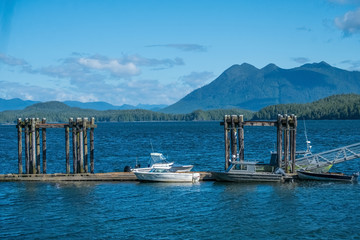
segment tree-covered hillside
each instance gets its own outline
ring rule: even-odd
[[[217,78],[207,85],[195,90],[174,104],[169,106],[162,110],[164,113],[188,113],[198,109],[208,110],[213,109],[240,108],[258,111],[266,106],[278,104],[303,103],[309,103],[336,94],[346,94],[353,93],[360,94],[360,71],[348,71],[331,66],[323,61],[319,63],[307,64],[291,69],[282,69],[271,63],[260,70],[250,64],[234,65],[225,71]]]
[[[232,115],[244,115],[244,119],[251,119],[254,112],[238,109],[216,110],[204,111],[198,110],[188,114],[168,114],[146,110],[139,109],[131,110],[112,110],[102,111],[76,108],[67,106],[66,104],[58,102],[47,102],[45,103],[38,103],[21,110],[8,111],[0,112],[0,123],[15,123],[18,118],[46,118],[48,122],[67,122],[71,116],[73,118],[82,117],[95,117],[97,122],[118,122],[141,121],[201,121],[222,120],[225,114]]]
[[[278,114],[295,114],[299,118],[318,120],[325,119],[360,119],[360,95],[356,94],[343,94],[339,95],[334,95],[311,103],[301,104],[286,104],[274,105],[266,107],[255,113],[253,119],[276,119]]]

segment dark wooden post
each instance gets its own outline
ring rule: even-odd
[[[17,122],[18,136],[18,170],[19,174],[21,174],[23,173],[22,156],[22,133],[21,118],[19,118]]]
[[[288,167],[289,153],[289,116],[285,115],[286,124],[286,128],[284,130],[284,162],[285,172],[288,173],[289,171]]]
[[[281,168],[282,154],[282,124],[281,119],[282,121],[282,117],[279,113],[277,121],[277,167]]]
[[[90,172],[93,173],[94,173],[94,130],[95,118],[92,117],[91,120],[90,138]]]
[[[230,152],[230,143],[228,133],[228,120],[230,116],[229,115],[225,115],[224,120],[224,128],[225,152],[225,170],[227,170],[229,166]]]
[[[30,144],[29,127],[29,121],[26,117],[24,126],[25,132],[25,162],[26,174],[29,174],[30,172]]]
[[[70,130],[69,126],[66,126],[65,129],[65,142],[66,158],[66,173],[69,174],[70,174],[70,152],[69,154],[70,149],[70,145],[69,132],[69,128]],[[69,122],[70,124],[70,121]]]
[[[77,135],[76,124],[72,119],[72,125],[71,123],[72,128],[73,150],[73,173],[76,174],[77,172]]]
[[[42,164],[43,170],[43,174],[46,174],[47,172],[47,158],[46,153],[47,155],[46,135],[46,129],[44,126],[42,129],[42,157],[43,161]],[[43,118],[42,120],[42,124],[46,124],[46,118]]]
[[[39,171],[41,171],[40,166],[40,129],[36,127],[36,125],[35,126],[36,136],[36,173],[38,174],[42,173]],[[35,124],[39,123],[39,119],[37,117]]]
[[[31,158],[32,162],[31,174],[36,174],[36,158],[37,160],[36,151],[36,141],[35,124],[35,118],[32,118],[31,121],[31,137],[32,159]]]
[[[83,121],[83,131],[84,137],[83,135],[84,147],[84,169],[85,173],[88,173],[88,145],[87,128],[88,118],[84,118]]]
[[[239,141],[239,159],[240,161],[244,161],[244,128],[243,124],[244,118],[243,120],[243,115],[240,115],[238,119],[239,119],[238,135]]]
[[[295,173],[296,169],[296,158],[296,141],[297,117],[294,115],[292,115],[293,123],[293,128],[291,132],[291,155],[292,171],[290,172]]]
[[[236,161],[237,155],[237,132],[236,123],[234,123],[238,120],[236,115],[232,115],[231,118],[231,155],[231,161]]]
[[[84,173],[84,166],[83,149],[83,129],[84,128],[80,127],[79,132],[79,165],[80,173]]]

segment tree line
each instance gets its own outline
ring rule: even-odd
[[[272,120],[277,119],[277,114],[295,114],[298,118],[315,120],[330,119],[360,119],[360,95],[356,94],[341,94],[331,96],[311,103],[297,104],[281,104],[268,106],[256,112],[240,109],[221,109],[202,111],[204,110],[197,110],[191,113],[185,114],[169,114],[147,110],[138,109],[132,110],[113,110],[101,111],[71,107],[59,102],[54,102],[38,103],[28,107],[23,110],[6,111],[0,112],[0,123],[15,123],[18,118],[46,118],[48,122],[67,122],[70,117],[76,118],[79,117],[95,117],[97,122],[122,122],[145,121],[222,121],[225,115],[244,115],[244,120]]]

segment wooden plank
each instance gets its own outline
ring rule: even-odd
[[[239,159],[240,161],[244,161],[244,136],[243,119],[243,115],[240,115],[239,118],[239,126],[238,130],[239,146]]]
[[[41,173],[40,170],[41,172],[40,165],[40,129],[38,128],[37,127],[35,131],[36,133],[36,173]]]
[[[289,155],[289,123],[288,120],[285,128],[284,131],[284,164],[285,172],[288,173],[289,173],[288,165]],[[289,120],[289,116],[285,115],[286,119]]]
[[[46,174],[47,172],[47,149],[46,140],[47,142],[46,135],[46,128],[42,128],[42,153],[43,165],[42,163],[43,169],[43,174]],[[42,120],[43,123],[46,123],[46,119],[44,117]]]
[[[83,131],[82,127],[79,131],[79,159],[80,173],[84,173],[84,161],[83,148],[84,150],[83,143]]]
[[[21,120],[21,118],[19,118],[17,123],[18,123],[17,127],[18,131],[18,170],[19,174],[22,174],[23,170],[22,159],[22,127],[20,126]]]
[[[294,124],[291,136],[291,156],[290,156],[292,163],[292,173],[294,173],[296,172],[295,167],[296,149],[296,140],[297,122],[297,117],[294,115],[292,115],[294,122]]]
[[[232,127],[231,134],[231,160],[234,161],[236,160],[237,154],[237,129],[235,123],[236,120],[238,123],[238,116],[234,115],[232,115],[231,118],[231,129]]]
[[[87,125],[88,121],[86,117],[83,122],[84,122],[83,125],[84,143],[84,170],[86,174],[88,171],[88,144],[87,129]]]
[[[72,129],[72,137],[73,153],[73,173],[76,174],[77,172],[77,142],[76,131],[76,127],[73,126]]]
[[[283,135],[282,129],[281,118],[283,117],[280,115],[278,115],[277,133],[277,167],[281,168],[282,154],[282,133]]]
[[[37,123],[36,126],[36,128],[64,128],[69,125],[65,123]]]
[[[45,124],[41,123],[37,123],[36,126],[36,128],[64,128],[68,126],[70,125],[67,123],[47,123]],[[95,128],[98,126],[95,124],[91,124],[89,121],[87,124],[88,128]]]
[[[35,120],[34,117],[31,121],[31,154],[31,172],[29,173],[34,174],[36,173],[36,141],[35,124]]]
[[[69,133],[70,129],[69,131],[69,126],[66,126],[65,129],[65,148],[66,164],[66,173],[69,174],[70,172],[70,140]]]
[[[244,124],[242,125],[247,126],[273,126],[273,127],[277,125],[277,122],[273,121],[246,121],[242,123]]]
[[[29,127],[27,126],[25,126],[25,162],[26,174],[29,174],[30,172],[30,140]]]
[[[225,171],[229,166],[230,150],[230,143],[228,133],[228,123],[227,119],[231,117],[229,115],[225,115],[224,120],[224,132],[225,148]]]

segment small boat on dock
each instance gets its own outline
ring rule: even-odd
[[[169,162],[166,158],[162,153],[150,153],[150,158],[149,162],[148,167],[143,168],[137,167],[131,169],[132,172],[148,172],[152,170],[154,168],[160,168],[164,169],[165,168],[169,168],[174,172],[186,172],[190,171],[193,167],[193,165],[184,165],[176,164],[173,162]]]
[[[153,168],[148,172],[134,172],[134,173],[138,180],[142,181],[155,182],[198,182],[200,179],[200,175],[199,173],[187,172],[175,172],[169,167],[155,167],[157,168]]]
[[[273,167],[269,165],[259,163],[255,161],[233,161],[227,171],[223,172],[212,172],[212,176],[218,181],[239,182],[279,182],[283,180],[283,176],[285,175],[284,171],[277,171],[275,172],[271,171]]]
[[[346,175],[342,173],[333,173],[329,172],[325,173],[321,173],[311,172],[299,170],[300,171],[297,171],[299,179],[304,180],[326,181],[339,181],[350,182],[357,181],[359,174],[360,173],[355,173],[351,175]]]

